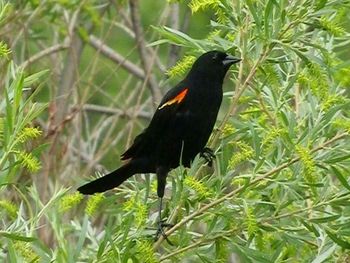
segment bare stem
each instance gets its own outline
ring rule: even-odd
[[[20,65],[23,68],[25,68],[31,64],[39,60],[44,57],[60,51],[68,48],[69,46],[69,45],[65,43],[63,44],[57,44],[41,51],[34,55],[29,58]]]
[[[160,102],[161,98],[161,93],[157,83],[157,81],[153,74],[151,74],[152,69],[153,65],[153,61],[149,57],[146,47],[142,29],[138,0],[130,0],[129,3],[130,8],[131,20],[134,32],[141,61],[142,65],[147,76],[150,75],[147,79],[147,83],[152,95],[153,100],[153,104],[156,105]]]
[[[133,118],[135,117],[133,113],[132,113],[127,110],[123,110],[112,107],[109,107],[91,104],[84,104],[82,108],[84,109],[82,110],[96,112],[109,115],[117,115],[118,117],[125,118]],[[148,120],[150,120],[152,116],[151,113],[144,111],[138,111],[136,117]]]
[[[120,54],[105,44],[104,42],[93,35],[89,35],[89,42],[92,47],[101,52],[102,56],[103,55],[112,61],[116,63],[140,79],[145,79],[145,74],[144,70],[124,57]]]

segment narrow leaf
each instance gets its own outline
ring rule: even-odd
[[[343,186],[349,190],[350,190],[350,186],[348,182],[344,176],[342,174],[335,166],[331,166],[331,170],[332,170],[334,174]]]
[[[0,236],[3,236],[12,240],[17,240],[27,242],[32,242],[37,240],[37,238],[24,236],[16,233],[7,232],[3,231],[0,231]]]
[[[343,248],[346,249],[350,249],[350,243],[346,242],[348,241],[343,240],[336,235],[337,234],[330,232],[332,231],[326,230],[325,230],[327,234],[330,238],[331,239],[337,244]]]

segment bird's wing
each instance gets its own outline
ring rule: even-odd
[[[146,140],[145,138],[147,133],[146,132],[146,128],[142,133],[135,137],[135,138],[132,145],[121,155],[121,160],[126,160],[134,157],[139,151],[140,147],[143,143],[142,142]]]
[[[184,83],[179,83],[177,86],[167,92],[160,103],[156,110],[148,127],[140,134],[136,137],[132,145],[126,152],[122,154],[121,159],[124,160],[135,157],[148,143],[152,143],[156,140],[159,133],[167,127],[169,123],[173,123],[176,119],[181,118],[182,112],[181,107],[186,101],[186,99],[189,93],[189,88],[182,84]]]
[[[188,88],[186,87],[182,87],[184,88],[176,88],[171,90],[165,95],[157,109],[157,112],[154,114],[158,114],[156,113],[164,108],[169,107],[175,108],[172,106],[175,106],[181,104],[186,97],[188,92]]]

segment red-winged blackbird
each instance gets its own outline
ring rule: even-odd
[[[159,216],[160,232],[162,233],[162,223],[161,219],[162,201],[168,172],[181,164],[188,168],[198,153],[209,158],[213,151],[205,146],[213,129],[222,100],[222,86],[225,75],[231,65],[242,60],[218,51],[210,51],[200,56],[194,63],[187,76],[164,96],[155,113],[148,127],[139,135],[135,139],[131,147],[122,155],[121,159],[129,161],[118,169],[96,180],[82,186],[77,190],[83,194],[92,194],[105,191],[118,186],[134,174],[139,173],[156,173],[158,182],[157,193],[160,199]]]

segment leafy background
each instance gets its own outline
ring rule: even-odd
[[[1,216],[0,241],[0,259],[5,262],[311,262],[349,262],[350,234],[349,90],[350,82],[349,24],[350,1],[304,0],[289,1],[261,0],[126,1],[64,1],[16,1],[0,1],[0,210]],[[168,178],[164,216],[175,225],[167,230],[172,246],[162,239],[153,241],[157,216],[156,182],[153,175],[137,175],[117,189],[90,197],[84,197],[74,191],[79,185],[120,165],[119,156],[149,121],[162,94],[185,75],[195,58],[202,53],[214,49],[224,50],[243,59],[239,66],[231,68],[225,82],[224,100],[216,127],[208,144],[216,151],[214,168],[207,167],[202,159],[196,159],[190,169],[179,168],[172,171]]]

